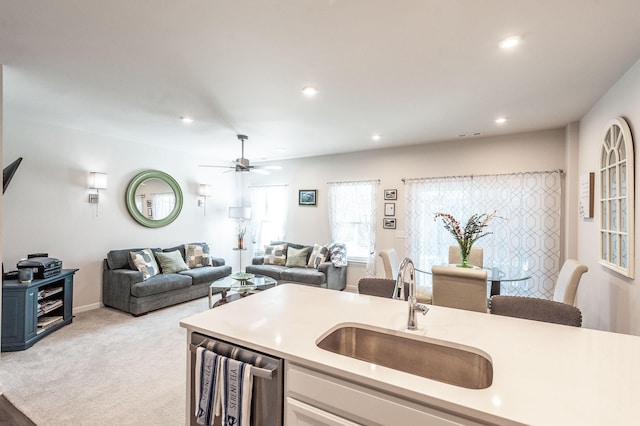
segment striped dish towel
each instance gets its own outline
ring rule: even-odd
[[[251,372],[252,365],[244,362],[220,356],[221,376],[221,401],[223,422],[224,426],[250,426],[251,407],[251,403],[253,384],[253,376]]]
[[[220,387],[221,383],[220,376],[221,359],[224,358],[211,351],[198,347],[196,353],[195,378],[194,383],[195,399],[195,412],[196,420],[199,425],[212,425],[216,416],[221,414],[221,400]]]

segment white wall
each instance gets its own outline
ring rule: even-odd
[[[9,163],[20,156],[24,158],[4,197],[3,242],[5,249],[3,259],[6,270],[14,269],[19,259],[32,252],[48,252],[50,256],[62,259],[64,268],[80,268],[74,281],[74,309],[98,307],[101,300],[101,284],[102,260],[110,249],[138,247],[167,247],[194,241],[210,242],[213,254],[232,260],[234,224],[227,216],[228,206],[235,204],[236,184],[231,174],[218,174],[214,187],[215,195],[208,199],[206,217],[197,205],[197,193],[201,170],[196,166],[205,159],[198,155],[189,155],[179,151],[169,151],[143,145],[32,122],[12,116],[5,110],[5,132],[4,157]],[[125,206],[125,194],[128,183],[138,173],[146,169],[156,169],[169,173],[179,182],[184,195],[184,207],[178,219],[167,227],[155,229],[143,227],[132,220]],[[108,189],[101,191],[99,209],[88,201],[87,177],[90,170],[108,173]]]
[[[640,123],[640,62],[637,62],[580,121],[580,132],[579,137],[580,151],[579,155],[580,173],[595,172],[595,219],[580,221],[577,238],[578,244],[578,258],[589,266],[589,272],[583,276],[578,295],[578,305],[581,309],[585,318],[584,326],[605,330],[640,335],[640,291],[638,278],[630,280],[598,264],[599,252],[599,186],[598,163],[602,142],[609,120],[616,117],[624,117],[628,122],[635,140],[636,170],[635,182],[637,188],[640,181],[640,169],[638,165],[639,153],[637,147],[640,142],[637,130]],[[640,211],[637,200],[635,222],[638,230]],[[635,270],[640,272],[640,263],[636,255],[635,262]],[[636,253],[639,253],[640,243],[636,235]]]
[[[330,242],[327,208],[327,182],[347,180],[380,179],[378,218],[383,216],[382,190],[391,188],[398,189],[396,212],[399,232],[404,229],[403,178],[564,169],[565,131],[561,129],[490,138],[481,138],[374,151],[276,162],[284,169],[267,176],[252,174],[218,173],[212,176],[216,194],[208,200],[206,217],[197,205],[197,187],[203,178],[197,165],[207,161],[200,155],[188,154],[37,123],[12,116],[5,110],[5,160],[11,161],[21,155],[24,159],[6,194],[3,225],[4,262],[7,269],[12,269],[17,261],[28,253],[43,251],[63,260],[65,268],[79,268],[74,284],[74,305],[76,310],[97,307],[101,300],[101,262],[110,249],[150,246],[166,247],[192,241],[207,241],[212,247],[213,254],[224,257],[237,270],[238,252],[231,249],[235,246],[234,224],[227,216],[227,208],[247,196],[246,186],[264,184],[290,184],[290,212],[286,238],[291,241],[309,244]],[[128,183],[137,173],[146,169],[159,169],[172,175],[182,187],[185,199],[183,211],[174,223],[164,228],[148,229],[132,221],[126,209],[124,197]],[[108,190],[101,191],[98,217],[95,205],[88,203],[87,174],[91,171],[108,173]],[[401,256],[404,252],[404,239],[396,236],[396,231],[383,229],[378,222],[377,248],[395,247]],[[318,207],[297,206],[298,189],[318,189]],[[350,265],[347,284],[353,289],[364,272],[361,265]],[[248,250],[244,255],[243,265],[251,260]]]

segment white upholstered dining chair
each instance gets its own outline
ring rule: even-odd
[[[432,300],[433,305],[462,309],[480,312],[487,312],[487,271],[480,269],[464,268],[449,266],[434,265],[432,268],[433,281]]]
[[[381,257],[385,273],[385,278],[395,280],[398,275],[399,261],[397,253],[395,249],[392,248],[390,249],[379,250],[379,256]]]
[[[576,295],[579,283],[583,274],[588,271],[588,267],[585,265],[574,259],[567,259],[564,263],[557,278],[552,299],[554,301],[576,306]]]
[[[399,259],[395,248],[380,250],[378,253],[382,260],[386,279],[396,280],[399,272]],[[432,295],[428,288],[421,286],[416,286],[416,298],[419,303],[431,304]],[[417,272],[426,273],[416,268],[415,271]]]

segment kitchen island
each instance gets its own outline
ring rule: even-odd
[[[618,334],[433,306],[425,316],[418,315],[418,331],[406,332],[407,302],[291,284],[284,284],[260,293],[184,319],[180,324],[189,333],[198,333],[283,359],[285,364],[285,424],[296,424],[298,408],[302,407],[317,424],[404,424],[425,414],[434,420],[423,424],[637,425],[640,420],[640,337]],[[321,349],[315,343],[341,324],[360,324],[419,339],[433,339],[482,353],[491,361],[493,369],[492,384],[484,389],[467,389],[380,366]]]

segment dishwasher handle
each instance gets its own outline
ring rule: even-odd
[[[219,355],[224,356],[252,364],[251,374],[255,376],[270,380],[273,376],[274,371],[279,367],[278,361],[242,348],[237,348],[218,341],[205,340],[198,345],[194,344],[190,344],[190,351],[195,353],[198,347],[202,347]],[[259,366],[255,364],[264,364]]]

